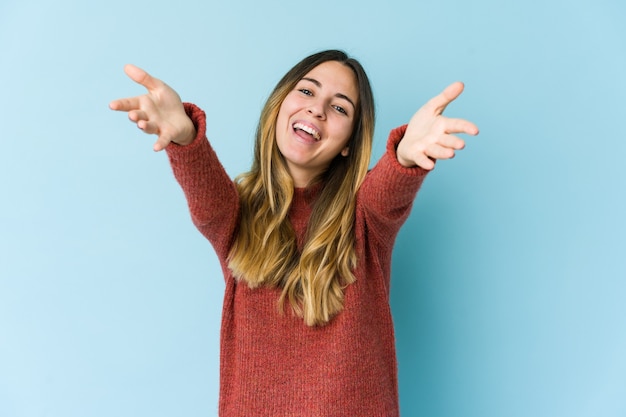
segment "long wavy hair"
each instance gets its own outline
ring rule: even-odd
[[[281,312],[287,300],[293,310],[309,326],[324,325],[343,308],[344,287],[356,281],[353,271],[357,264],[354,227],[356,196],[369,167],[374,129],[375,115],[373,96],[368,78],[360,63],[340,50],[328,50],[311,55],[296,64],[277,84],[264,106],[257,129],[253,163],[250,171],[237,177],[236,181],[241,203],[240,222],[229,256],[229,267],[237,280],[245,282],[252,288],[263,286],[283,289],[278,302]],[[337,155],[326,171],[313,181],[322,183],[320,194],[313,207],[302,249],[298,251],[297,238],[288,216],[294,193],[294,185],[285,161],[276,144],[276,122],[282,102],[304,76],[317,66],[328,61],[338,61],[353,70],[359,94],[352,133],[348,142],[349,152],[347,156]]]

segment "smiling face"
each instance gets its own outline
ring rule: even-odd
[[[333,159],[338,155],[347,156],[349,151],[347,145],[352,133],[359,98],[355,74],[351,68],[337,61],[327,61],[315,67],[301,79],[283,101],[278,114],[276,125],[276,143],[285,160],[296,187],[305,187],[317,176],[327,169]]]

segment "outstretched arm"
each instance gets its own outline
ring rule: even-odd
[[[185,112],[182,102],[177,92],[160,80],[151,76],[145,71],[131,64],[124,66],[125,73],[133,80],[147,89],[147,94],[129,98],[125,98],[112,101],[109,106],[113,110],[127,112],[130,120],[137,124],[138,128],[149,134],[154,134],[158,137],[153,147],[156,152],[164,149],[172,142],[181,145],[191,144],[196,135],[196,131],[192,122]]]
[[[406,167],[412,167],[419,166],[424,169],[429,170],[433,169],[435,165],[434,160],[441,159],[449,159],[454,157],[456,151],[464,148],[465,142],[454,134],[461,133],[475,135],[479,132],[477,126],[467,120],[443,117],[443,112],[447,106],[461,94],[464,88],[463,83],[457,82],[446,87],[443,92],[429,100],[424,106],[419,109],[411,119],[404,135],[397,148],[397,158],[399,163]]]

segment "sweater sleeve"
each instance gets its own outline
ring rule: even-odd
[[[173,172],[185,195],[193,223],[204,236],[209,240],[219,256],[223,257],[227,256],[238,218],[239,206],[239,198],[234,182],[230,179],[206,137],[206,115],[201,109],[191,103],[184,103],[185,111],[195,125],[197,133],[196,137],[191,144],[184,146],[171,143],[166,150]]]
[[[392,247],[399,229],[408,217],[416,194],[429,171],[423,169],[419,167],[407,168],[401,165],[397,160],[396,149],[406,130],[406,124],[391,131],[387,142],[386,151],[376,165],[367,175],[357,197],[357,207],[364,211],[370,239],[374,236],[387,250]]]

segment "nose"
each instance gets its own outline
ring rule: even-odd
[[[322,102],[318,100],[315,100],[308,104],[307,112],[312,116],[319,119],[324,119],[325,115],[324,106]]]

